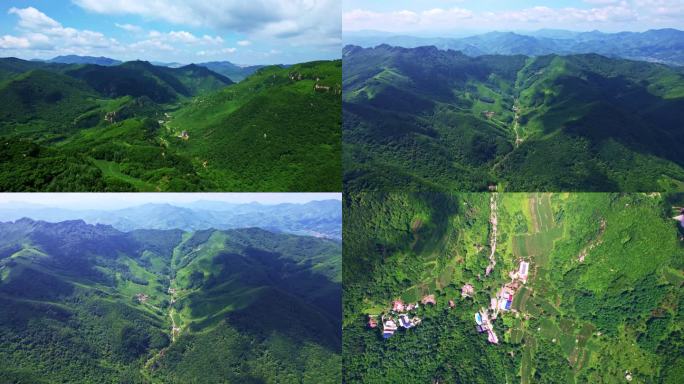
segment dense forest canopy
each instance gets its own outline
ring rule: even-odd
[[[258,228],[186,232],[179,230],[138,230],[122,232],[106,225],[90,225],[80,220],[52,223],[22,219],[0,224],[0,320],[0,381],[14,383],[222,383],[229,382],[252,383],[338,383],[341,379],[341,244],[337,240],[273,233]]]

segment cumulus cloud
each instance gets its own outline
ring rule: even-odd
[[[247,40],[241,40],[236,43],[240,46],[247,46],[251,45],[251,41]]]
[[[61,24],[33,7],[29,7],[21,9],[13,7],[7,12],[10,14],[16,14],[19,18],[19,27],[32,30],[39,29],[61,28]]]
[[[260,38],[289,39],[294,42],[307,41],[311,44],[329,44],[331,36],[339,38],[341,33],[340,13],[341,5],[339,0],[206,0],[202,1],[190,0],[71,0],[77,5],[89,11],[102,14],[123,15],[132,14],[151,19],[161,20],[176,24],[196,27],[207,26],[226,31],[235,31]]]
[[[136,25],[128,24],[123,24],[115,23],[115,26],[121,29],[125,30],[129,32],[133,32],[137,33],[142,31],[144,29],[141,27]]]
[[[186,43],[194,43],[198,41],[198,38],[193,35],[193,34],[186,31],[172,31],[168,33],[168,36],[170,40],[175,41]]]
[[[56,47],[85,49],[108,48],[119,45],[116,40],[108,38],[101,33],[88,30],[78,30],[73,28],[65,27],[60,23],[33,7],[19,8],[13,7],[7,12],[18,17],[17,26],[22,36],[6,35],[2,37],[1,49],[19,49],[50,50]]]
[[[18,37],[9,35],[5,35],[0,38],[0,49],[14,49],[27,48],[31,46],[30,42],[27,38],[23,37]]]
[[[231,54],[235,53],[238,49],[233,47],[229,47],[227,48],[220,49],[214,50],[202,50],[197,52],[198,57],[199,56],[217,56]]]
[[[458,29],[524,29],[547,28],[626,30],[669,27],[684,28],[684,3],[680,0],[583,0],[585,7],[566,7],[538,6],[514,10],[475,12],[463,8],[415,10],[407,10],[384,12],[376,12],[363,9],[351,10],[343,14],[343,28],[348,31],[368,29],[394,32],[427,30],[442,31]]]
[[[378,26],[386,26],[390,25],[398,27],[418,29],[422,28],[437,29],[441,27],[453,27],[456,21],[473,18],[473,12],[457,7],[449,9],[435,8],[419,12],[408,10],[402,10],[390,12],[376,12],[359,9],[348,12],[343,15],[343,24],[346,29],[378,29]]]
[[[151,39],[139,41],[129,45],[130,49],[140,52],[145,52],[150,50],[157,51],[172,51],[175,49],[170,45],[165,43],[159,40]]]

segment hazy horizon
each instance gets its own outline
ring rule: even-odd
[[[609,33],[625,31],[638,32],[654,29],[671,28],[684,29],[684,2],[677,0],[565,0],[555,1],[552,5],[544,4],[535,0],[513,0],[505,2],[494,0],[429,0],[418,2],[403,0],[394,1],[382,0],[371,2],[356,0],[344,0],[343,5],[342,33],[367,30],[406,34],[429,34],[433,38],[435,33],[443,35],[463,31],[473,34],[496,30],[501,31],[535,31],[543,29],[578,31],[587,31],[598,30]]]
[[[1,193],[0,198],[0,205],[17,204],[35,204],[45,206],[49,208],[59,208],[73,210],[114,210],[128,208],[148,204],[168,204],[181,206],[203,201],[221,202],[239,204],[258,203],[264,205],[275,205],[284,203],[305,204],[313,201],[332,200],[341,200],[341,193]]]

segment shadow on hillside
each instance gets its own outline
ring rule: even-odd
[[[230,324],[244,332],[259,335],[264,338],[275,331],[290,337],[294,340],[306,340],[323,345],[334,351],[341,349],[341,318],[342,314],[341,293],[341,284],[331,281],[325,276],[311,271],[314,266],[310,261],[298,264],[273,252],[247,247],[241,254],[224,252],[213,259],[213,269],[222,272],[200,283],[203,289],[190,295],[187,299],[193,316],[206,316],[202,304],[223,293],[229,293],[235,285],[229,285],[226,292],[221,292],[221,284],[236,279],[242,286],[250,288],[267,288],[257,292],[257,296],[247,303],[241,302],[243,307],[228,313],[225,317]],[[210,315],[206,320],[194,326],[199,329],[212,325],[218,320]],[[225,306],[233,304],[226,302]]]
[[[553,106],[542,119],[543,124],[549,131],[565,126],[565,131],[571,134],[587,138],[596,146],[607,140],[611,139],[641,153],[658,156],[684,166],[684,159],[681,149],[684,144],[684,133],[681,129],[681,123],[684,119],[684,98],[664,99],[649,92],[647,82],[635,83],[621,76],[609,78],[595,74],[587,74],[587,80],[576,77],[561,77],[555,83],[561,87],[561,93],[551,101]],[[569,120],[574,117],[572,112],[590,104],[588,112],[576,120]]]

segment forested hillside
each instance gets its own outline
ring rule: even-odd
[[[0,60],[0,94],[5,102],[0,107],[0,156],[4,160],[0,166],[0,189],[7,191],[196,191],[228,190],[297,191],[336,191],[340,189],[341,61],[303,63],[286,68],[275,66],[262,68],[239,84],[203,66],[191,65],[175,68],[156,66],[144,61],[127,62],[114,65],[44,63],[8,58]]]
[[[42,383],[185,383],[192,382],[215,383],[233,382],[250,383],[335,383],[340,381],[340,354],[341,244],[337,241],[273,233],[257,228],[220,231],[141,230],[122,232],[105,225],[90,226],[82,221],[51,223],[23,219],[0,224],[0,301],[3,309],[0,316],[0,382]]]
[[[495,185],[508,191],[630,191],[681,190],[684,179],[684,160],[678,149],[684,144],[679,122],[684,101],[684,78],[679,71],[663,65],[609,58],[593,54],[568,56],[481,56],[474,58],[456,51],[443,51],[431,46],[408,49],[383,45],[371,49],[349,46],[344,51],[344,140],[347,150],[344,155],[345,178],[351,190],[391,188],[407,185],[420,189],[480,191]]]

